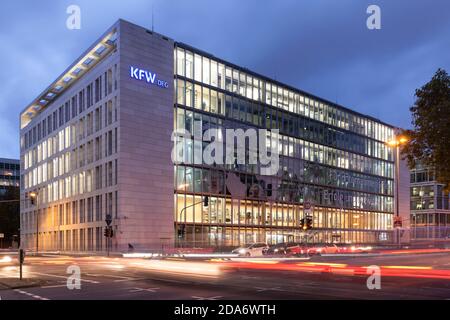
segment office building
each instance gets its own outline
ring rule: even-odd
[[[433,168],[419,164],[416,168],[410,171],[410,194],[411,198],[410,205],[411,212],[410,213],[411,242],[418,244],[422,242],[439,242],[450,241],[450,224],[449,193],[444,190],[444,185],[437,182]]]
[[[256,73],[197,49],[120,19],[21,112],[21,173],[23,181],[21,193],[22,236],[28,248],[34,248],[37,242],[41,250],[104,251],[106,244],[103,232],[106,217],[112,217],[113,234],[112,250],[147,250],[169,246],[205,247],[210,246],[231,246],[258,241],[276,242],[297,241],[348,243],[387,243],[392,240],[392,224],[394,208],[394,155],[386,142],[393,138],[395,128],[380,121]],[[172,161],[172,150],[176,156],[181,151],[174,147],[173,131],[183,129],[194,133],[194,138],[183,140],[185,156],[193,160],[204,151],[206,142],[195,139],[196,133],[212,129],[265,129],[268,141],[277,141],[279,156],[279,171],[269,175],[260,164],[217,163],[211,164],[195,161]],[[313,217],[312,230],[304,231],[300,226],[306,212]],[[38,202],[30,203],[29,192],[38,192]]]
[[[19,202],[15,202],[19,197],[20,173],[20,160],[0,158],[0,248],[6,248],[18,245],[19,227],[19,212],[20,214]]]

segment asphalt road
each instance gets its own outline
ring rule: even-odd
[[[309,260],[267,261],[259,259],[248,259],[246,264],[236,266],[236,262],[231,262],[233,268],[228,268],[228,261],[186,261],[175,259],[161,261],[155,260],[96,257],[47,256],[37,257],[27,257],[24,272],[24,278],[46,281],[37,286],[17,289],[0,289],[1,300],[47,300],[70,299],[111,299],[152,300],[164,299],[189,300],[237,300],[250,299],[263,300],[288,299],[450,299],[450,277],[439,278],[415,276],[381,276],[381,289],[369,290],[367,286],[368,275],[354,275],[341,268],[342,272],[322,272],[318,269],[294,271],[276,269],[281,266],[313,265],[320,266],[329,264],[356,266],[378,265],[393,268],[402,267],[438,269],[450,273],[450,254],[420,254],[396,256],[352,257],[319,257]],[[68,271],[69,266],[79,266],[81,273],[81,289],[68,290],[67,281],[72,279]],[[14,265],[0,267],[0,280],[18,276],[18,267]]]

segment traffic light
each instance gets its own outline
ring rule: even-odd
[[[19,263],[22,264],[24,263],[25,257],[25,250],[21,249],[19,251]]]
[[[204,207],[208,207],[209,203],[209,198],[210,197],[206,196],[204,198],[204,204],[203,202]]]
[[[104,236],[108,238],[112,238],[114,233],[112,227],[105,227],[104,232]]]
[[[180,225],[178,231],[178,238],[180,239],[184,238],[185,234],[185,225]]]
[[[307,217],[306,220],[306,230],[309,230],[313,228],[313,219],[311,217]]]
[[[30,199],[30,203],[31,205],[35,205],[36,201],[37,194],[34,192],[30,192],[29,194],[28,192],[28,196]]]
[[[266,191],[267,197],[271,197],[272,195],[272,184],[267,184],[267,189]]]
[[[313,221],[312,217],[305,217],[307,218],[303,218],[299,221],[299,225],[301,229],[305,231],[308,230],[312,229],[313,225]]]
[[[305,219],[304,218],[300,220],[299,225],[301,229],[305,230],[306,225],[305,224]]]

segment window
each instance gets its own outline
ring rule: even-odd
[[[71,102],[72,114],[72,118],[76,117],[77,115],[77,99],[76,94],[73,98],[72,96]]]
[[[212,60],[211,61],[211,86],[217,87],[218,83],[217,62]]]
[[[185,54],[183,49],[179,48],[177,48],[177,74],[183,76],[185,76]]]
[[[107,75],[108,92],[109,95],[112,91],[112,71],[113,70],[109,69]]]
[[[101,77],[98,77],[95,81],[95,96],[94,94],[95,99],[95,103],[99,102],[99,101],[101,98]]]
[[[177,103],[183,105],[185,104],[184,100],[185,94],[185,90],[184,81],[179,79],[177,81]]]
[[[208,84],[209,86],[210,82],[210,63],[209,65],[210,60],[207,58],[203,57],[203,83]]]
[[[200,55],[195,54],[194,69],[195,74],[194,75],[194,79],[197,81],[201,82],[202,72],[202,60]]]
[[[84,97],[84,92],[83,90],[79,92],[78,97],[78,104],[79,112],[77,113],[81,113],[85,110]]]
[[[93,84],[91,84],[87,86],[87,94],[86,92],[87,98],[87,108],[91,107],[93,104]]]
[[[194,61],[192,52],[186,51],[186,66],[185,68],[186,74],[185,76],[190,79],[194,78],[193,77],[193,75]]]

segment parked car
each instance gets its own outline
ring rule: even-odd
[[[267,255],[282,255],[286,254],[286,243],[280,243],[270,246],[266,252]]]
[[[267,251],[267,255],[282,255],[291,256],[300,255],[306,253],[306,248],[304,248],[302,244],[293,242],[284,242],[271,246]]]
[[[265,243],[260,242],[258,243],[254,243],[245,245],[235,249],[231,252],[234,254],[238,254],[240,256],[248,256],[246,257],[253,256],[260,256],[264,255],[269,248],[269,246]]]
[[[333,254],[341,252],[340,251],[338,247],[334,244],[325,244],[323,245],[318,245],[311,247],[307,249],[307,253],[310,255],[332,254]]]

